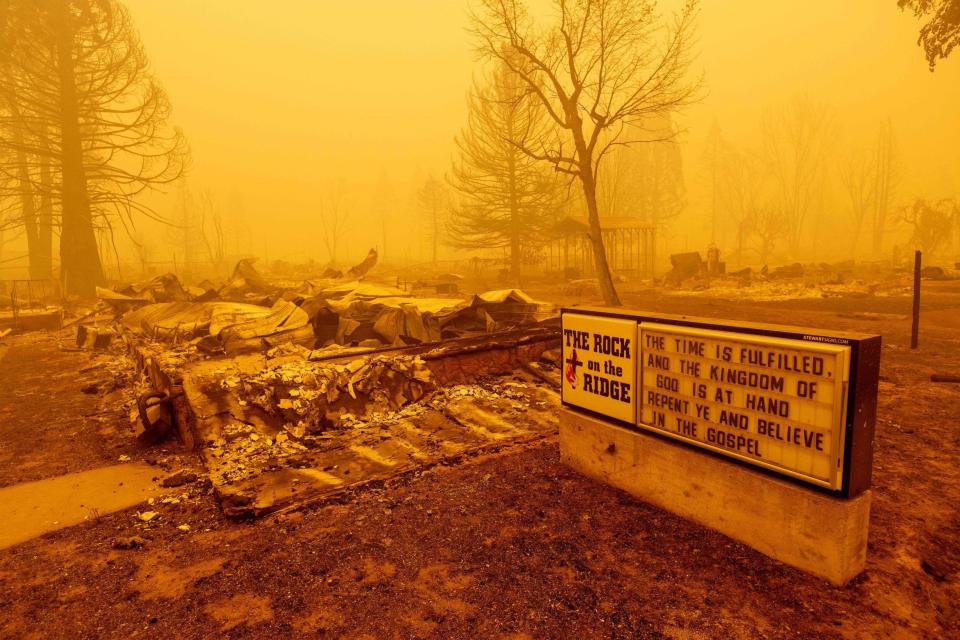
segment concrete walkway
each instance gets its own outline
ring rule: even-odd
[[[159,494],[161,489],[152,479],[158,475],[156,468],[140,463],[116,465],[0,488],[0,550],[59,529],[75,525],[97,516],[115,512],[133,506]]]

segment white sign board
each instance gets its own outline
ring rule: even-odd
[[[639,326],[638,399],[637,426],[835,490],[841,486],[846,404],[850,347],[844,346],[654,323],[640,322]]]
[[[562,317],[562,396],[566,403],[633,424],[636,419],[637,394],[636,383],[638,350],[637,345],[637,322],[633,320],[569,313],[564,313]]]

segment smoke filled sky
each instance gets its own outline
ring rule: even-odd
[[[195,154],[190,186],[214,191],[229,226],[231,211],[241,205],[255,238],[252,249],[279,258],[325,257],[322,247],[309,234],[322,185],[341,179],[348,185],[357,222],[370,217],[371,193],[385,170],[401,208],[410,208],[413,188],[430,172],[441,175],[449,167],[453,137],[464,123],[466,89],[476,68],[466,24],[467,3],[454,0],[263,1],[259,0],[128,0],[148,54],[174,105],[174,121],[184,128]],[[705,98],[676,118],[684,130],[684,166],[690,198],[679,231],[705,216],[703,198],[697,196],[703,143],[712,122],[717,120],[726,138],[745,146],[756,145],[762,110],[801,94],[832,108],[838,151],[870,144],[882,122],[889,118],[896,136],[902,175],[898,196],[905,201],[921,195],[935,198],[960,194],[960,61],[956,55],[930,73],[916,43],[918,21],[897,9],[895,0],[799,1],[724,0],[704,3],[699,23],[699,58],[695,67],[705,73]],[[355,253],[378,241],[379,234],[369,225],[346,246]],[[170,195],[155,204],[163,214],[174,200]]]

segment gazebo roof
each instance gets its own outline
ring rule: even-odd
[[[637,217],[629,216],[600,216],[600,222],[601,230],[605,231],[635,229],[651,229],[655,226],[646,222]],[[564,235],[578,233],[585,233],[589,228],[589,223],[586,216],[569,216],[555,223],[554,230],[558,233]]]

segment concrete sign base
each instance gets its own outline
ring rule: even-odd
[[[842,499],[692,448],[651,434],[636,432],[567,408],[560,408],[560,439],[561,461],[586,475],[625,490],[640,499],[727,535],[779,561],[823,578],[836,585],[843,585],[863,571],[865,565],[871,493],[867,491],[851,499]]]

